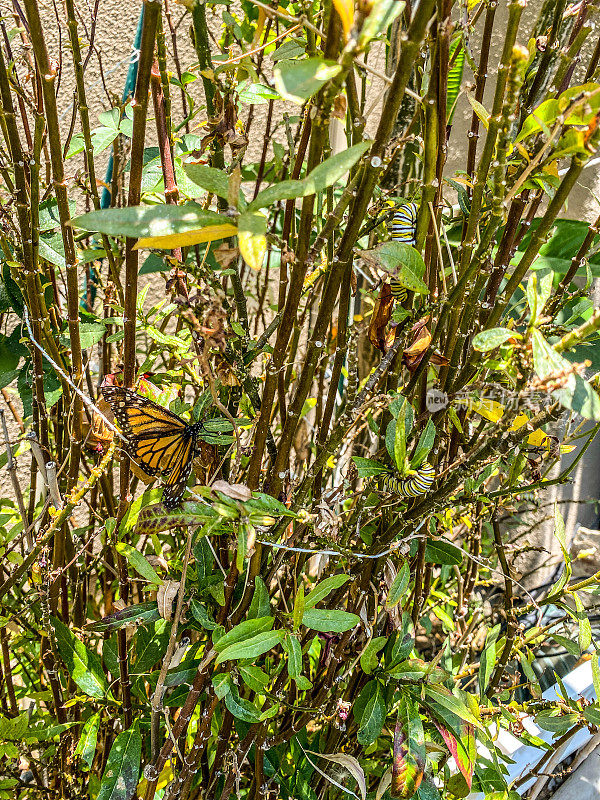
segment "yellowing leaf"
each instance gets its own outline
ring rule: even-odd
[[[256,271],[261,269],[267,251],[266,228],[266,219],[263,214],[255,212],[247,212],[239,216],[238,223],[238,245],[243,258],[250,268]]]
[[[238,235],[238,242],[241,254],[249,267],[256,271],[261,269],[267,250],[267,242],[265,234],[256,235],[249,231],[240,231]]]
[[[344,32],[347,38],[354,23],[354,5],[353,0],[332,0],[335,8],[341,19]]]
[[[469,401],[470,409],[491,422],[497,422],[504,415],[504,407],[502,404],[492,400],[479,400],[473,399]]]
[[[159,249],[170,249],[208,242],[214,241],[236,235],[238,230],[235,225],[229,223],[206,226],[202,228],[179,233],[161,236],[142,238],[135,244],[134,249],[150,248]]]

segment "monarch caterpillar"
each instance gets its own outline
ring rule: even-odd
[[[417,207],[415,203],[411,203],[401,206],[395,211],[391,228],[391,239],[401,241],[411,246],[415,246],[415,238],[417,218]]]
[[[392,296],[400,303],[402,303],[406,300],[407,296],[407,291],[405,287],[395,278],[390,278],[390,287]]]
[[[385,491],[407,497],[416,497],[425,494],[429,491],[435,480],[435,471],[431,464],[424,462],[414,475],[403,478],[391,472],[382,476],[380,480],[380,488]]]

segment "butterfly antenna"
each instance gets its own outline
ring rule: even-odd
[[[42,354],[62,378],[66,381],[82,400],[89,409],[93,410],[114,433],[123,441],[127,443],[127,439],[118,429],[100,410],[91,399],[86,396],[76,385],[72,380],[58,365],[52,358],[36,340],[34,336],[31,328],[28,309],[24,305],[24,320],[32,343]]]

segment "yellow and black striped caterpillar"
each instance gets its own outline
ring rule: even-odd
[[[379,482],[380,490],[406,497],[415,497],[423,495],[429,491],[435,480],[435,471],[431,464],[427,462],[423,462],[418,470],[414,474],[404,478],[395,473],[390,472],[380,477]]]
[[[391,227],[391,236],[392,240],[401,241],[411,246],[415,246],[415,238],[417,218],[417,205],[414,203],[410,203],[401,206],[395,211]]]
[[[402,303],[406,300],[407,296],[407,290],[396,278],[390,277],[390,287],[392,296],[400,303]]]

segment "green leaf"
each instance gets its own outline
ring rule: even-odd
[[[124,542],[117,542],[116,549],[142,577],[146,578],[151,584],[162,585],[163,581],[157,574],[154,569],[143,555],[134,547]]]
[[[380,684],[376,681],[372,681],[366,685],[361,693],[361,696],[368,691],[369,695],[361,714],[359,724],[359,728],[357,734],[357,741],[365,747],[373,743],[381,733],[387,712],[384,696]]]
[[[285,633],[280,630],[261,633],[249,639],[239,642],[230,645],[220,652],[215,664],[217,665],[226,661],[242,659],[254,659],[270,650],[274,647],[282,643]]]
[[[182,168],[185,173],[192,182],[206,191],[224,199],[228,199],[229,183],[229,176],[225,171],[204,165],[200,164],[191,164],[183,163]],[[240,190],[239,195],[239,205],[240,209],[244,209],[246,202],[243,194]]]
[[[387,637],[383,636],[371,639],[361,655],[360,660],[360,664],[363,671],[367,675],[372,673],[379,663],[378,653],[383,649],[387,642]]]
[[[304,613],[302,622],[307,628],[326,633],[341,633],[351,629],[360,623],[360,618],[355,614],[339,610],[321,609],[307,608]]]
[[[128,626],[151,622],[161,618],[156,601],[147,601],[149,602],[129,606],[125,608],[105,617],[100,621],[87,625],[85,629],[96,632],[112,632],[124,626]]]
[[[106,332],[106,326],[101,323],[80,323],[79,328],[82,349],[89,349],[102,340],[103,337]],[[68,331],[59,337],[61,343],[70,348],[70,337]]]
[[[249,664],[245,665],[239,665],[239,671],[244,683],[256,692],[262,693],[269,682],[270,678],[265,672],[255,665]]]
[[[373,39],[383,32],[387,30],[392,23],[404,10],[405,3],[398,0],[375,0],[370,6],[370,12],[362,27],[359,37],[359,48],[362,49]]]
[[[190,604],[190,610],[194,619],[206,630],[214,630],[216,627],[216,623],[210,616],[207,610],[199,601],[192,597]]]
[[[485,108],[480,102],[476,100],[474,94],[470,92],[467,92],[466,95],[469,102],[473,110],[486,130],[488,129],[489,125],[489,119],[490,115]]]
[[[514,143],[519,143],[532,134],[537,133],[543,130],[548,131],[548,128],[555,122],[557,117],[560,112],[558,99],[550,99],[543,102],[530,114],[526,117],[522,127]]]
[[[411,469],[418,469],[422,463],[426,458],[431,450],[435,441],[436,431],[435,425],[430,417],[420,437],[416,448],[411,460]]]
[[[486,639],[485,647],[480,659],[480,664],[478,676],[479,688],[480,697],[484,697],[486,691],[496,662],[496,643],[500,630],[500,625],[495,625],[488,633]]]
[[[466,51],[461,36],[452,43],[450,49],[450,56],[454,61],[448,73],[447,84],[447,123],[451,124],[457,101],[460,91],[463,74],[466,55]]]
[[[402,405],[397,417],[396,424],[394,442],[394,460],[397,468],[400,474],[405,474],[406,468],[406,412],[408,401],[405,400]]]
[[[563,406],[576,412],[586,419],[600,420],[600,399],[590,384],[577,374],[571,374],[563,387],[552,392],[552,396],[558,400]],[[560,373],[570,369],[570,363],[559,354],[545,339],[538,329],[531,330],[534,368],[538,377],[543,379],[554,373]]]
[[[335,184],[350,170],[371,145],[370,141],[363,141],[331,156],[314,168],[304,180],[306,195],[316,194]]]
[[[167,650],[170,634],[171,624],[162,618],[146,626],[140,626],[137,631],[135,637],[135,661],[131,669],[132,674],[142,675],[151,669],[158,661],[162,659]]]
[[[286,180],[268,187],[259,193],[256,198],[249,206],[250,211],[269,207],[279,200],[286,200],[309,196],[323,190],[341,180],[369,147],[370,142],[362,142],[330,157],[315,167],[309,175],[303,180]]]
[[[245,722],[252,723],[260,722],[261,714],[256,707],[249,701],[240,697],[236,686],[232,683],[231,690],[225,696],[225,704],[227,708],[233,716]]]
[[[139,779],[142,741],[139,729],[139,724],[137,720],[132,727],[118,735],[111,748],[96,800],[130,800],[134,793]]]
[[[526,292],[531,318],[531,323],[535,324],[552,292],[553,280],[553,273],[551,269],[547,267],[546,268],[534,271],[531,275],[527,283]]]
[[[108,689],[108,684],[102,668],[101,661],[98,655],[90,650],[57,618],[51,616],[51,622],[55,635],[57,647],[71,677],[81,690],[90,697],[99,698],[104,697]]]
[[[253,84],[247,83],[238,87],[238,93],[239,99],[242,103],[250,105],[263,104],[267,103],[271,100],[278,100],[282,97],[271,87],[260,84]]]
[[[583,713],[587,721],[596,726],[600,726],[600,708],[597,702],[592,705],[584,707]]]
[[[248,619],[263,618],[271,616],[270,600],[267,588],[263,580],[260,576],[256,576],[255,581],[255,589],[248,613]]]
[[[510,338],[521,338],[520,334],[505,328],[495,328],[483,331],[475,335],[473,339],[473,345],[474,349],[480,352],[487,352],[495,349],[503,344]]]
[[[404,596],[409,584],[410,578],[410,570],[408,562],[404,561],[393,581],[388,593],[385,603],[386,608],[389,609],[396,606]]]
[[[428,697],[443,708],[479,729],[483,729],[481,723],[472,713],[463,702],[448,690],[443,690],[443,687],[434,687],[428,686],[425,691]]]
[[[129,206],[129,207],[105,209],[84,214],[71,220],[72,225],[83,230],[103,233],[114,236],[125,236],[133,238],[147,238],[165,236],[183,233],[213,225],[219,225],[230,222],[229,218],[220,215],[215,212],[203,209],[201,205],[194,202],[189,202],[182,205]]]
[[[246,620],[240,623],[225,634],[214,645],[217,652],[221,652],[231,645],[250,639],[258,634],[271,630],[275,621],[273,617],[268,616]]]
[[[543,711],[535,716],[535,721],[538,726],[544,730],[559,734],[565,733],[573,727],[579,721],[579,715],[575,713],[559,715],[552,714],[551,712]]]
[[[592,630],[588,612],[585,608],[581,599],[578,593],[574,592],[572,596],[575,603],[576,611],[576,615],[579,625],[578,643],[582,653],[588,650],[591,643],[592,637]]]
[[[336,574],[318,583],[308,595],[305,600],[304,604],[305,610],[312,609],[319,602],[329,595],[333,591],[343,586],[350,580],[350,576],[343,574]]]
[[[74,755],[81,757],[82,762],[86,765],[89,770],[91,768],[96,749],[98,732],[100,721],[100,712],[97,712],[86,721],[83,727]]]
[[[389,471],[387,467],[383,465],[379,462],[371,459],[354,456],[351,458],[356,466],[359,477],[364,478],[376,476],[387,473]]]
[[[600,699],[600,672],[599,655],[597,650],[593,655],[591,661],[592,673],[592,677],[594,689],[596,693],[596,697]]]
[[[302,672],[302,651],[300,643],[297,637],[286,633],[283,643],[284,648],[288,656],[287,670],[290,677],[295,680]]]
[[[294,602],[294,606],[292,614],[293,626],[294,631],[298,630],[301,624],[305,609],[305,598],[304,585],[302,584],[298,590]]]
[[[425,553],[425,561],[429,563],[451,565],[460,564],[462,561],[462,552],[448,541],[441,539],[438,540],[431,540],[427,542]]]
[[[273,71],[276,91],[283,97],[293,103],[301,104],[316,93],[326,83],[340,72],[341,67],[333,61],[315,57],[299,60],[281,60],[276,63]]]
[[[415,248],[403,242],[395,240],[389,240],[372,249],[362,251],[361,255],[367,262],[371,262],[387,272],[396,276],[397,280],[406,288],[426,295],[430,291],[422,280],[425,270],[425,264],[422,257]]]

